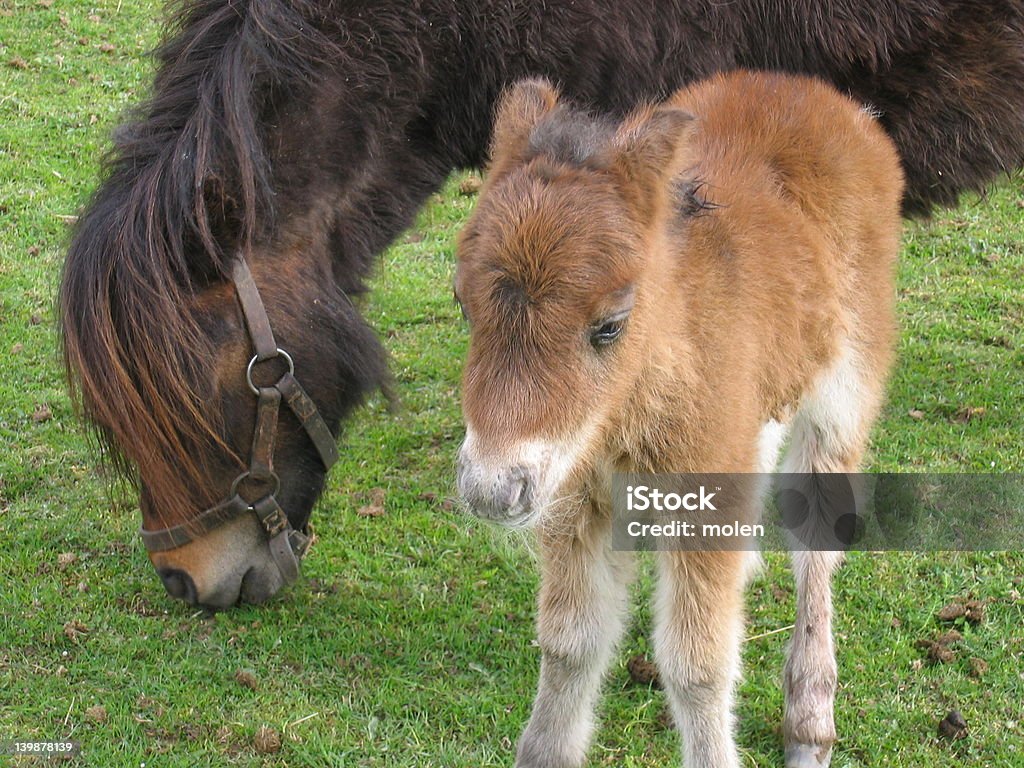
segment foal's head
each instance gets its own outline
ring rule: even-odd
[[[464,375],[463,404],[468,434],[459,454],[458,481],[461,493],[477,515],[513,526],[531,524],[558,495],[573,475],[584,473],[595,461],[612,460],[620,413],[640,382],[648,339],[659,322],[661,282],[667,278],[662,231],[670,200],[669,185],[684,160],[691,116],[675,109],[643,109],[616,127],[569,109],[545,82],[528,81],[513,88],[498,110],[489,180],[459,242],[456,293],[470,325],[471,343]]]

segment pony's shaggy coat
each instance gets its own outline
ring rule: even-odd
[[[145,524],[158,527],[180,523],[222,496],[249,442],[254,405],[236,371],[248,351],[227,277],[234,253],[247,251],[281,343],[296,355],[301,377],[335,430],[346,414],[387,377],[382,348],[349,300],[361,293],[376,255],[399,233],[453,168],[481,165],[486,153],[495,99],[507,84],[525,75],[546,75],[581,104],[619,117],[640,101],[662,97],[688,81],[740,65],[819,74],[875,110],[899,149],[908,180],[905,210],[918,214],[1023,163],[1024,133],[1024,3],[971,0],[835,0],[625,3],[606,0],[351,2],[328,0],[190,0],[181,3],[158,55],[153,92],[118,132],[98,190],[79,220],[63,272],[59,303],[64,358],[74,395],[117,467],[142,483]],[[288,510],[301,520],[323,485],[312,448],[288,419],[278,462]]]
[[[539,693],[517,752],[519,768],[567,768],[584,762],[601,675],[620,632],[630,571],[629,554],[610,550],[612,472],[754,473],[775,467],[779,423],[792,429],[786,472],[856,472],[879,406],[894,347],[894,266],[899,247],[903,177],[895,149],[873,117],[821,81],[773,74],[740,72],[712,78],[674,95],[664,107],[640,109],[615,127],[573,111],[544,82],[528,82],[514,88],[498,112],[493,161],[476,210],[460,238],[456,288],[472,329],[462,394],[468,434],[459,459],[459,490],[479,515],[516,525],[538,524],[543,569],[537,632],[543,653]],[[740,764],[732,739],[730,705],[740,651],[744,551],[660,552],[653,647],[680,732],[687,768],[735,768]],[[835,734],[832,713],[836,674],[831,635],[830,574],[841,558],[834,553],[809,551],[795,554],[799,614],[785,677],[787,766],[825,766]],[[746,498],[719,511],[724,521],[755,521],[760,502]]]

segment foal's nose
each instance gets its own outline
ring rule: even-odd
[[[522,521],[531,512],[532,483],[529,471],[524,466],[516,466],[494,470],[485,469],[469,461],[461,452],[457,470],[457,483],[460,494],[475,515],[494,522],[512,525]]]

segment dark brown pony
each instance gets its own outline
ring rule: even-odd
[[[624,626],[634,557],[613,547],[613,473],[734,473],[745,478],[773,470],[786,433],[785,473],[856,473],[882,399],[895,341],[895,265],[900,243],[903,178],[895,147],[865,109],[814,78],[736,71],[693,84],[656,108],[642,108],[617,125],[570,110],[545,82],[528,81],[513,89],[498,111],[492,164],[476,210],[459,238],[456,290],[471,328],[462,397],[467,430],[458,461],[458,489],[475,515],[510,526],[536,527],[542,574],[537,622],[542,658],[538,694],[517,751],[516,768],[578,768],[585,762],[602,675]],[[685,768],[740,768],[730,709],[741,656],[743,591],[754,553],[710,547],[687,551],[671,546],[657,553],[658,585],[654,601],[654,655],[683,743]],[[836,681],[830,579],[841,552],[795,550],[797,617],[786,667],[784,730],[787,768],[825,768],[836,735],[832,715]],[[758,523],[762,493],[726,491],[705,521]],[[811,518],[834,503],[834,494],[807,494]]]
[[[485,158],[495,100],[509,82],[527,75],[544,75],[558,82],[566,95],[597,111],[620,115],[641,100],[655,99],[694,79],[738,66],[816,73],[874,108],[899,149],[908,180],[905,211],[920,214],[1023,164],[1024,139],[1024,3],[968,0],[910,0],[885,3],[745,0],[729,3],[659,1],[645,6],[603,0],[374,2],[358,5],[328,0],[193,0],[181,3],[158,55],[153,92],[116,135],[101,184],[82,216],[69,250],[59,296],[64,353],[73,392],[112,463],[139,485],[144,528],[159,529],[187,522],[226,496],[251,446],[256,404],[243,379],[251,348],[229,278],[234,261],[244,253],[262,293],[278,344],[294,357],[296,374],[336,435],[350,410],[387,379],[383,350],[353,305],[378,253],[409,224],[416,211],[453,168],[479,166]],[[189,544],[150,557],[174,595],[213,606],[266,599],[283,584],[256,519],[241,515]],[[323,487],[325,470],[312,444],[289,413],[282,413],[274,461],[282,485],[278,498],[296,528],[303,524]]]

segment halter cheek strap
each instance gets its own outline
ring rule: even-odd
[[[292,583],[299,575],[299,560],[309,548],[310,539],[306,523],[296,530],[275,498],[280,489],[280,479],[272,467],[280,407],[283,402],[301,424],[317,451],[326,471],[339,459],[335,439],[312,400],[294,376],[294,364],[291,356],[276,344],[264,305],[244,257],[240,253],[233,266],[232,279],[255,353],[246,369],[246,382],[257,398],[256,420],[248,469],[240,473],[233,482],[227,498],[185,523],[156,531],[140,530],[144,545],[149,552],[169,551],[189,543],[235,518],[250,512],[255,514],[267,536],[271,554],[286,583]],[[287,371],[270,387],[254,385],[252,373],[256,365],[281,357],[287,365]]]

